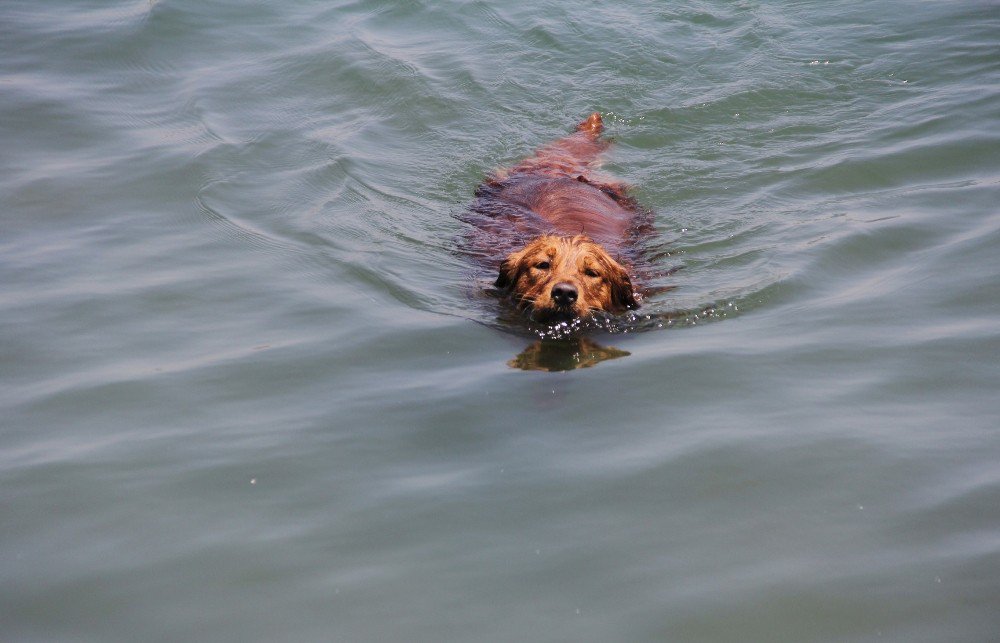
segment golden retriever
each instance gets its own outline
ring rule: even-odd
[[[608,143],[600,138],[603,127],[600,113],[594,113],[576,127],[576,131],[545,146],[513,167],[497,171],[478,188],[473,210],[487,216],[478,226],[493,233],[494,240],[485,242],[479,252],[488,253],[509,244],[495,241],[516,239],[520,247],[510,248],[500,266],[495,285],[533,320],[548,324],[569,321],[600,311],[614,313],[638,307],[637,297],[623,256],[643,211],[626,192],[626,185],[596,173],[596,166]]]
[[[604,248],[583,234],[570,237],[546,235],[534,240],[522,249],[511,254],[502,262],[495,286],[508,292],[520,308],[531,311],[531,318],[543,323],[565,321],[584,316],[593,311],[620,311],[637,306],[630,279],[626,269],[608,254]]]

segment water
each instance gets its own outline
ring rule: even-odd
[[[0,631],[4,640],[671,641],[988,641],[1000,632],[1000,324],[1000,13],[991,2],[536,2],[381,2],[9,1],[0,8],[0,427]],[[490,280],[458,248],[474,186],[491,169],[514,162],[598,109],[617,143],[606,169],[628,180],[655,217],[659,293],[631,317],[575,340],[543,341],[486,292]]]

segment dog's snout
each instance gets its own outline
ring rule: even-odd
[[[551,296],[553,301],[559,306],[569,306],[576,302],[578,296],[578,292],[575,286],[566,282],[561,282],[554,285],[551,290]]]

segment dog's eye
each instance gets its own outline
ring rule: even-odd
[[[549,262],[547,261],[542,261],[535,264],[535,268],[542,270],[547,270],[551,267]]]
[[[596,271],[592,269],[589,268],[584,271],[585,275],[589,277],[596,278],[600,276],[600,274]]]

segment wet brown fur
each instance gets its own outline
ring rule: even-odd
[[[506,224],[517,238],[530,237],[525,245],[508,253],[500,266],[496,287],[509,294],[515,303],[535,320],[543,322],[563,321],[587,315],[594,311],[618,312],[638,306],[627,265],[619,262],[640,209],[626,191],[626,185],[596,173],[596,166],[608,143],[599,137],[604,127],[600,115],[596,112],[578,125],[574,133],[551,143],[511,168],[496,172],[478,190],[478,211],[488,214],[491,228]],[[574,291],[574,301],[556,295],[558,289],[565,293],[567,288]]]
[[[593,310],[618,311],[637,306],[627,270],[609,255],[606,250],[586,236],[563,237],[552,235],[546,235],[537,238],[522,249],[509,255],[501,264],[496,286],[508,290],[520,309],[529,309],[537,321],[559,321],[587,315]],[[552,296],[555,284],[568,284],[576,290],[576,301],[568,304],[559,304]]]

